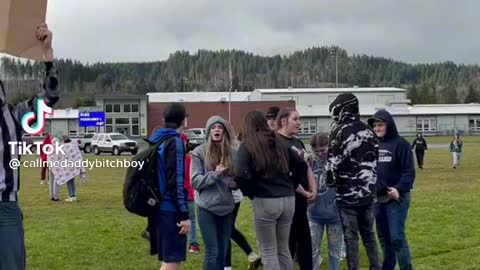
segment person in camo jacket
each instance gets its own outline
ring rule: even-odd
[[[358,240],[360,234],[368,256],[371,270],[377,270],[381,269],[378,253],[378,249],[374,229],[374,206],[376,191],[377,166],[379,142],[376,136],[371,128],[359,119],[359,105],[357,97],[350,93],[342,93],[331,103],[329,108],[333,119],[336,123],[335,127],[330,134],[328,156],[326,167],[327,173],[327,186],[336,187],[337,192],[336,198],[340,213],[347,249],[347,257],[348,269],[353,270],[359,269],[360,265],[359,259]]]

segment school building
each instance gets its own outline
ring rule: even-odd
[[[317,132],[330,132],[331,120],[329,109],[329,105],[340,93],[351,92],[359,98],[361,119],[365,121],[380,109],[385,109],[392,113],[395,119],[400,133],[405,136],[411,136],[420,131],[429,136],[461,134],[466,135],[475,135],[480,134],[480,104],[453,104],[411,105],[407,97],[407,90],[399,88],[385,87],[374,87],[364,88],[354,87],[352,88],[313,88],[257,89],[251,92],[182,92],[170,93],[156,92],[133,96],[96,96],[96,106],[74,109],[55,110],[53,115],[46,117],[47,123],[46,130],[55,135],[67,134],[71,136],[75,136],[95,132],[119,132],[131,137],[145,137],[151,134],[154,129],[162,126],[162,116],[164,108],[171,102],[180,102],[184,103],[190,116],[186,119],[187,128],[204,128],[208,118],[213,115],[219,115],[230,121],[237,131],[245,114],[252,110],[266,111],[269,106],[294,107],[299,111],[302,123],[300,137],[308,137]],[[79,112],[105,112],[105,125],[98,127],[79,127]]]

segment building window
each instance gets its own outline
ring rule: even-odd
[[[105,110],[108,114],[109,113],[113,112],[113,108],[112,104],[106,104],[105,106]]]
[[[132,134],[133,136],[137,136],[140,135],[139,132],[139,125],[132,125]]]
[[[118,113],[122,112],[121,111],[121,108],[120,104],[114,104],[113,107],[113,112]]]
[[[315,134],[317,131],[317,126],[316,121],[312,120],[307,121],[307,120],[303,121],[301,123],[300,133],[303,134]]]
[[[68,134],[71,135],[77,135],[78,131],[78,120],[69,120],[68,123]]]
[[[113,124],[112,118],[106,118],[106,124]]]
[[[106,132],[109,133],[113,132],[113,126],[111,125],[106,125]]]
[[[127,126],[130,122],[130,119],[128,118],[116,118],[115,120],[115,124],[119,125],[123,124],[127,124]]]
[[[434,118],[423,118],[421,119],[417,119],[417,131],[422,132],[436,131],[436,119]]]
[[[131,111],[131,104],[124,104],[124,110],[122,110],[126,113],[130,113]]]
[[[139,112],[139,105],[137,104],[132,104],[131,107],[131,112]]]
[[[475,118],[473,119],[469,119],[469,129],[473,131],[480,131],[480,118]]]
[[[131,118],[132,120],[132,124],[138,124],[139,120],[138,122],[138,118]]]

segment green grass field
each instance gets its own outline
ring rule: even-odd
[[[22,170],[22,187],[19,195],[23,212],[26,238],[28,269],[39,270],[88,270],[159,269],[159,264],[154,256],[150,256],[147,242],[139,236],[147,222],[127,212],[122,206],[122,187],[125,173],[124,169],[97,168],[88,173],[88,183],[82,186],[77,184],[78,201],[74,203],[60,202],[55,203],[50,201],[47,185],[39,185],[40,169],[26,169]],[[407,234],[411,249],[415,270],[441,270],[479,269],[480,261],[480,219],[477,208],[480,204],[480,167],[476,167],[480,158],[480,141],[477,137],[465,140],[465,152],[461,169],[452,170],[450,153],[443,149],[432,149],[426,153],[426,165],[423,171],[418,170],[407,228]],[[248,200],[244,200],[243,206],[237,220],[237,225],[253,245],[255,244],[251,213],[249,211]],[[235,245],[233,258],[234,269],[246,269],[246,257]],[[184,269],[201,269],[202,255],[190,255]],[[434,139],[436,143],[449,143],[449,138]],[[362,266],[367,270],[366,257],[362,253]],[[61,198],[66,199],[66,187],[62,187]],[[341,268],[346,269],[345,260]],[[99,158],[113,158],[108,155]],[[327,269],[324,262],[321,269]]]

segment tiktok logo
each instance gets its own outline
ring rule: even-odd
[[[36,112],[29,112],[24,115],[21,120],[21,125],[24,131],[32,135],[39,135],[43,132],[46,123],[45,118],[46,114],[53,114],[53,109],[45,104],[43,99],[40,98],[36,100]],[[35,121],[36,120],[35,124],[33,126],[29,126],[31,122]]]

